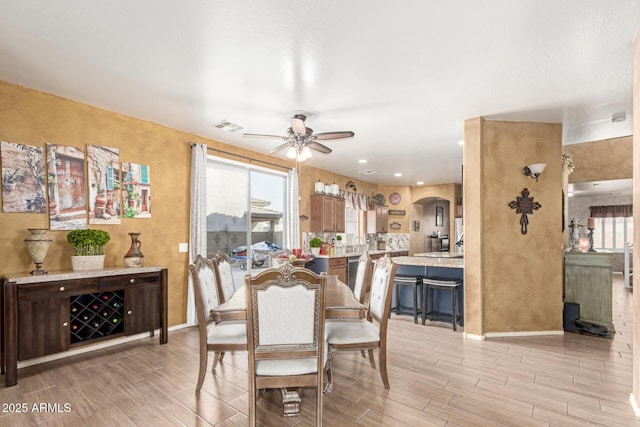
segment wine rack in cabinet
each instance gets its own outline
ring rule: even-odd
[[[17,362],[69,350],[73,348],[120,336],[128,336],[146,332],[153,336],[156,329],[160,330],[159,344],[167,343],[167,269],[160,267],[141,267],[137,268],[95,270],[84,272],[50,272],[47,276],[15,275],[6,275],[1,278],[0,304],[3,310],[0,360],[5,361],[0,367],[5,376],[6,387],[17,384]]]
[[[71,344],[87,341],[124,333],[124,291],[115,291],[81,295],[72,298],[70,306],[70,322]]]

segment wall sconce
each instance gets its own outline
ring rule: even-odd
[[[531,164],[527,166],[525,166],[523,170],[523,174],[532,178],[536,180],[537,183],[539,176],[543,171],[545,169],[546,165],[545,163],[538,163],[536,164]]]

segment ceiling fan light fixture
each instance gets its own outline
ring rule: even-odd
[[[302,150],[301,154],[304,155],[305,159],[305,160],[310,158],[312,157],[312,153],[310,148],[309,148],[306,144]]]
[[[296,149],[292,144],[288,149],[286,155],[286,157],[291,159],[295,159],[298,157],[298,153]]]

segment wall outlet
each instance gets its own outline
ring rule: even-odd
[[[179,243],[178,248],[178,252],[181,253],[187,253],[189,249],[188,248],[188,243]]]

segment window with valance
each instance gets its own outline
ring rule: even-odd
[[[633,216],[633,205],[611,205],[609,206],[590,206],[590,216],[596,218],[615,218],[619,217],[626,218]]]

